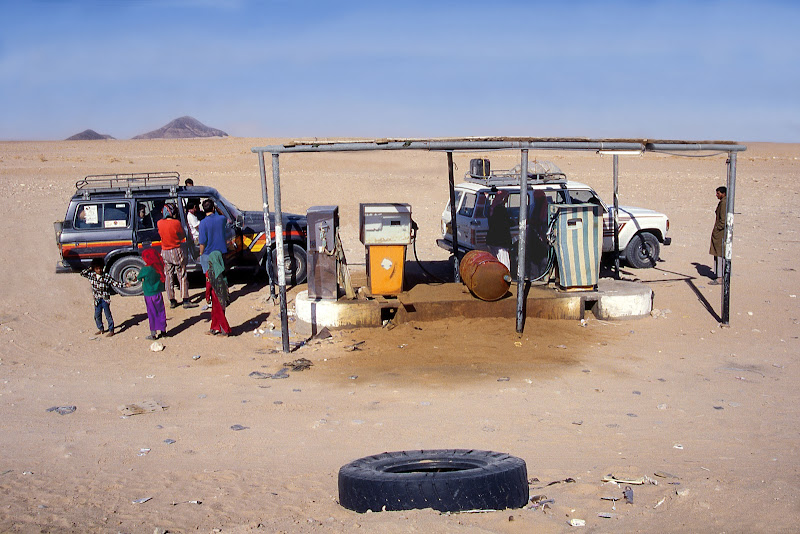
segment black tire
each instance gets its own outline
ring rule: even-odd
[[[656,236],[648,232],[640,232],[631,239],[626,250],[626,259],[628,264],[632,267],[641,269],[655,267],[659,258],[660,252],[660,245]]]
[[[527,504],[529,495],[526,465],[522,459],[504,453],[476,450],[453,449],[390,452],[355,460],[341,468],[338,475],[339,501],[342,506],[360,513],[368,511],[421,509],[430,508],[444,512],[472,510],[501,510],[509,508],[521,508]]]
[[[286,283],[293,286],[306,282],[307,272],[307,255],[305,250],[299,243],[290,242],[284,244],[284,261],[286,272]],[[277,266],[277,248],[272,248],[271,253],[276,284],[278,275]]]
[[[117,293],[124,296],[136,296],[142,294],[142,283],[135,280],[141,269],[145,264],[141,257],[130,255],[118,259],[112,264],[109,273],[114,280],[124,283],[129,282],[134,285],[130,287],[114,288]]]

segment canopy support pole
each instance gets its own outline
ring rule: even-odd
[[[283,219],[282,215],[281,202],[279,156],[277,153],[272,153],[272,161],[273,179],[275,203],[275,219],[276,223],[275,234],[277,254],[278,279],[280,302],[281,326],[282,347],[284,353],[290,353],[289,343],[288,320],[286,290],[285,261],[284,248]]]
[[[527,191],[528,169],[528,150],[524,148],[521,153],[520,189],[519,204],[518,248],[517,261],[517,299],[516,322],[516,331],[519,335],[523,332],[524,324],[524,311],[526,279],[526,260],[525,256],[526,250],[528,199]]]

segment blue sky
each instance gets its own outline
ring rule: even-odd
[[[239,137],[425,137],[494,135],[596,137],[642,137],[670,139],[800,142],[800,2],[786,1],[602,1],[356,1],[246,0],[0,1],[0,140],[60,140],[88,128],[123,139],[158,128],[184,114]]]

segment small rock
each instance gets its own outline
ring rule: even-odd
[[[162,351],[165,349],[164,345],[157,341],[154,341],[150,346],[150,350],[154,352],[157,352]]]

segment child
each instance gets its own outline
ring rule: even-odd
[[[100,335],[104,333],[102,314],[105,313],[106,320],[108,324],[108,330],[106,336],[111,338],[114,334],[114,323],[110,308],[110,287],[120,288],[124,285],[116,281],[104,272],[104,260],[100,258],[93,258],[89,268],[83,270],[80,274],[89,280],[91,284],[94,301],[94,316],[98,330],[94,335]]]
[[[164,265],[161,257],[154,249],[150,248],[141,253],[145,264],[137,276],[137,280],[142,282],[142,286],[150,328],[150,335],[145,338],[153,341],[166,334],[166,313],[162,293],[165,289],[165,278]]]
[[[210,330],[205,334],[227,336],[231,334],[231,329],[225,315],[225,308],[229,301],[229,295],[227,282],[224,272],[224,264],[222,255],[219,251],[215,251],[208,255],[208,269],[206,273],[208,284],[210,288],[211,312],[211,325]]]

